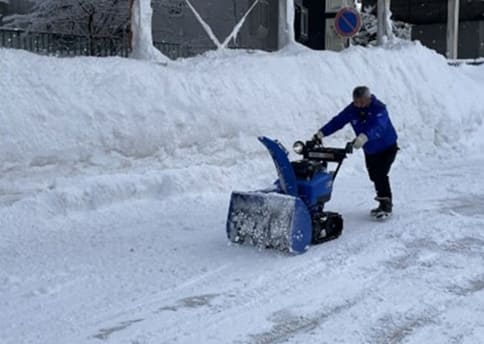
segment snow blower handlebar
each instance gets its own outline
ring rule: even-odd
[[[320,161],[326,164],[330,162],[337,163],[337,167],[333,174],[333,179],[335,179],[338,173],[340,168],[343,161],[347,156],[347,154],[353,154],[353,142],[348,142],[345,148],[340,148],[324,147],[321,141],[317,139],[313,139],[305,142],[304,144],[302,141],[296,141],[293,146],[295,153],[302,155],[304,159]]]

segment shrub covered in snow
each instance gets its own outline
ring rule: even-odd
[[[362,18],[362,27],[359,33],[352,39],[352,43],[356,45],[368,46],[369,45],[375,45],[377,40],[377,18],[375,14],[375,7],[369,6],[364,9],[361,14]],[[412,26],[408,23],[397,21],[392,21],[392,26],[393,32],[396,38],[407,40],[411,40]]]
[[[128,1],[112,0],[31,0],[33,6],[31,13],[10,15],[4,18],[5,27],[20,28],[35,32],[51,32],[84,36],[90,38],[96,36],[110,37],[119,35],[126,31],[128,20]]]

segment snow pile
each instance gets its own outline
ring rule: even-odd
[[[278,54],[233,52],[211,53],[205,56],[171,63],[167,66],[119,58],[82,58],[62,59],[38,56],[19,51],[0,49],[0,57],[4,66],[0,83],[1,172],[5,177],[0,183],[3,192],[2,203],[8,204],[37,195],[32,204],[15,204],[45,213],[62,213],[70,209],[93,209],[132,198],[154,198],[180,195],[188,192],[221,191],[228,194],[229,190],[265,187],[275,176],[270,158],[256,138],[261,135],[277,138],[289,148],[294,140],[309,138],[325,122],[347,104],[354,86],[366,83],[387,104],[400,136],[400,162],[422,161],[431,155],[462,151],[466,145],[482,146],[484,106],[480,100],[484,83],[469,67],[449,67],[443,57],[418,45],[402,45],[388,49],[374,48],[370,49],[352,48],[342,53],[316,52],[293,46]],[[354,137],[351,129],[347,128],[326,141],[329,145],[342,146]],[[345,164],[344,174],[361,170],[361,155],[357,154]],[[483,67],[472,67],[481,72]]]
[[[479,65],[465,64],[460,65],[458,68],[467,75],[471,78],[480,83],[484,83],[484,60],[483,58],[483,63]]]
[[[2,139],[0,150],[3,158],[2,169],[18,166],[41,165],[63,162],[89,161],[100,155],[117,154],[127,157],[141,158],[151,156],[201,163],[211,161],[219,164],[225,159],[227,150],[251,152],[262,151],[254,137],[261,135],[273,136],[288,144],[299,138],[308,137],[326,121],[348,103],[353,86],[365,83],[388,105],[392,118],[398,129],[401,145],[412,155],[457,145],[475,131],[484,116],[484,106],[480,100],[483,84],[469,78],[459,68],[449,67],[443,57],[418,45],[406,45],[392,50],[354,48],[342,53],[300,51],[281,54],[246,53],[216,54],[177,62],[167,67],[118,58],[99,59],[91,58],[60,59],[37,56],[18,51],[0,50],[0,56],[4,66],[0,83],[1,123]],[[344,139],[351,139],[352,133],[347,129]],[[184,153],[191,149],[190,158]]]

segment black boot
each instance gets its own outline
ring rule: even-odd
[[[379,206],[376,208],[371,210],[370,213],[371,215],[376,217],[379,218],[383,218],[389,216],[392,212],[392,201],[390,197],[376,197],[375,200],[379,202]]]

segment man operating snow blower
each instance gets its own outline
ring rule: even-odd
[[[370,180],[374,183],[377,195],[375,200],[379,202],[379,206],[369,212],[378,219],[384,219],[391,215],[393,205],[391,188],[388,174],[396,156],[398,150],[397,139],[397,134],[391,122],[385,105],[374,96],[366,86],[358,86],[353,91],[353,102],[325,125],[314,135],[314,139],[318,139],[322,142],[323,137],[329,136],[342,128],[347,124],[350,123],[356,135],[352,145],[356,149],[364,148],[366,165]]]

